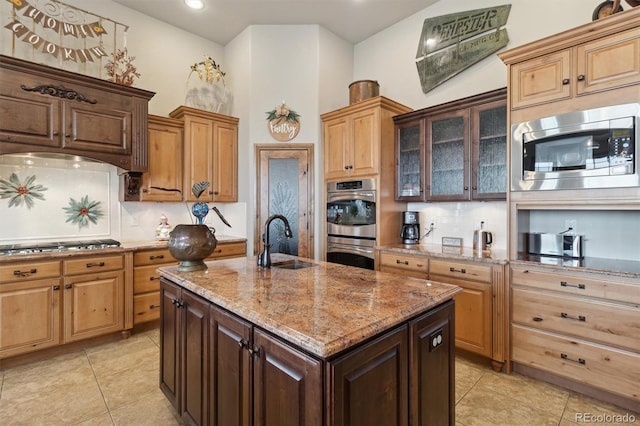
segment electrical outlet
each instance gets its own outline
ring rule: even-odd
[[[570,232],[567,233],[575,233],[577,230],[577,220],[565,220],[565,230]]]

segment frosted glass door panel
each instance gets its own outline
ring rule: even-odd
[[[507,119],[506,106],[499,107],[479,112],[479,140],[478,147],[479,151],[478,170],[478,180],[477,189],[478,193],[502,193],[506,192],[506,184],[507,180],[506,171],[506,139]]]
[[[271,253],[282,253],[298,255],[298,229],[299,225],[298,221],[299,175],[299,163],[297,159],[277,159],[271,158],[269,161],[269,195],[269,215],[280,214],[287,218],[293,234],[293,238],[286,238],[284,232],[284,225],[282,221],[278,219],[274,220],[271,225],[269,231],[269,243],[272,244]]]
[[[422,134],[422,126],[418,123],[398,128],[397,164],[396,189],[396,198],[417,197],[422,194],[423,178],[422,174],[424,157],[423,153]]]
[[[465,124],[465,117],[460,116],[431,122],[431,162],[430,166],[431,179],[430,194],[434,196],[443,195],[455,195],[464,194],[465,190],[465,132],[467,128]]]

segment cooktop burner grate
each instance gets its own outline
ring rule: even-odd
[[[108,248],[120,247],[120,242],[112,239],[96,239],[94,240],[71,241],[55,242],[31,243],[16,244],[0,245],[0,255],[6,255],[29,254],[53,252],[61,252],[77,250],[96,250]]]

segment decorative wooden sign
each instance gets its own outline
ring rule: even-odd
[[[416,56],[416,63],[423,91],[426,93],[476,63],[506,46],[508,42],[507,30],[499,27],[506,25],[511,6],[511,4],[446,15],[430,19],[425,19]]]
[[[299,114],[289,108],[283,100],[282,104],[271,111],[266,112],[268,124],[268,128],[273,138],[279,141],[284,142],[289,141],[296,137],[300,129]]]

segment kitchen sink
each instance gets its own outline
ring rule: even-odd
[[[289,269],[301,269],[316,266],[318,265],[316,264],[295,259],[290,260],[276,262],[273,262],[271,266],[276,268]]]

